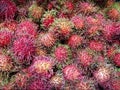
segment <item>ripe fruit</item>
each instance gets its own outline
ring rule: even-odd
[[[63,74],[65,78],[65,79],[73,81],[79,78],[80,74],[79,70],[78,69],[75,65],[67,65],[69,66],[65,66],[63,69]]]
[[[10,44],[10,43],[12,39],[13,32],[6,28],[2,28],[1,30],[0,28],[0,46],[2,46],[2,47]]]
[[[29,8],[29,13],[30,17],[31,17],[36,20],[39,20],[41,17],[43,13],[43,8],[38,6],[35,2],[34,4],[32,4]]]
[[[53,60],[55,60],[51,57],[43,56],[38,56],[37,58],[36,56],[30,70],[32,69],[32,72],[35,72],[39,74],[45,74],[49,72],[51,69],[52,71],[53,64],[54,66]]]
[[[1,16],[0,20],[4,20],[13,19],[17,10],[15,3],[10,0],[0,0],[0,18]]]
[[[111,86],[112,90],[119,90],[120,88],[120,79],[119,78],[117,79],[113,79],[111,82]]]
[[[0,54],[0,71],[10,71],[13,66],[11,58],[9,56],[2,54]]]
[[[93,55],[91,55],[86,51],[78,51],[77,54],[77,58],[80,63],[84,66],[90,66],[88,65],[92,64],[93,61],[92,56]]]
[[[104,47],[102,43],[103,42],[95,41],[90,41],[90,46],[89,44],[90,49],[97,51],[102,51]]]
[[[56,19],[52,25],[52,27],[53,29],[58,28],[58,32],[62,35],[66,37],[72,32],[72,29],[74,26],[72,22],[65,18],[60,18]],[[52,29],[51,28],[51,30],[52,30]]]
[[[81,12],[84,14],[89,14],[95,11],[95,9],[94,5],[88,2],[80,2],[79,7],[80,9],[80,13]]]
[[[95,71],[94,74],[95,79],[100,83],[102,83],[106,82],[110,79],[111,75],[111,70],[110,72],[109,68],[105,67],[99,67],[98,70]]]
[[[72,48],[76,48],[80,45],[82,44],[83,38],[81,36],[77,35],[73,35],[69,38],[68,43],[68,45]]]
[[[114,8],[110,9],[107,13],[108,17],[114,20],[118,20],[120,15],[119,11],[117,9]]]
[[[118,66],[120,66],[120,53],[116,53],[113,59],[114,63]]]
[[[44,15],[43,13],[42,22],[42,26],[46,28],[49,28],[51,26],[54,21],[55,17],[57,13],[57,11],[55,10],[49,10],[51,11],[46,11]]]
[[[19,24],[18,23],[17,29],[15,33],[15,34],[17,38],[22,37],[26,37],[26,36],[35,38],[36,36],[37,31],[36,33],[37,26],[32,22],[27,20],[25,21],[24,21]]]
[[[48,32],[49,33],[40,33],[38,37],[38,44],[41,44],[47,47],[50,47],[54,45],[56,41],[55,36],[54,38],[53,34]]]
[[[77,16],[72,17],[71,21],[73,22],[76,29],[82,29],[84,26],[84,19],[77,15]]]
[[[56,59],[60,62],[64,61],[68,59],[68,48],[64,46],[58,46],[55,50],[54,52],[55,56]]]
[[[31,60],[32,60],[33,55],[34,57],[35,51],[35,47],[34,40],[32,38],[22,37],[17,39],[16,39],[13,44],[13,50],[15,57],[20,61],[17,61],[23,64],[24,63],[29,63],[30,61]]]

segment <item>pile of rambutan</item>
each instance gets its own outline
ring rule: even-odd
[[[0,90],[120,90],[120,2],[113,0],[0,0]]]

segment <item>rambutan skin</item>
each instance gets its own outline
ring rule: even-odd
[[[35,53],[35,48],[34,39],[32,38],[22,37],[17,39],[13,42],[13,51],[15,56],[19,61],[17,62],[24,63],[26,62],[26,59],[28,63],[30,59],[31,60]]]
[[[80,74],[79,70],[78,69],[75,65],[67,65],[69,66],[65,66],[62,71],[63,71],[63,76],[64,74],[65,79],[73,81],[79,78]]]
[[[71,21],[73,22],[76,29],[82,29],[84,26],[84,19],[79,16],[75,16],[73,17],[72,17]]]
[[[111,71],[107,68],[105,67],[101,67],[96,71],[94,72],[94,76],[99,83],[101,84],[108,81],[109,80],[110,80],[111,75]]]
[[[120,67],[120,53],[116,53],[113,58],[114,63],[118,66]]]
[[[58,46],[55,50],[54,54],[55,52],[55,58],[59,61],[65,61],[67,59],[68,55],[68,51],[66,47],[62,46]]]
[[[6,28],[2,28],[0,31],[0,46],[4,46],[9,45],[12,39],[13,32]]]
[[[90,47],[89,45],[90,49],[97,51],[102,51],[103,50],[103,46],[102,42],[95,41],[91,41],[90,43]]]
[[[43,75],[48,73],[48,71],[51,71],[54,64],[53,61],[54,59],[52,57],[44,56],[39,56],[35,57],[35,59],[33,61],[33,63],[31,67],[30,68],[31,72],[30,70],[31,73],[35,72],[39,74],[43,74]]]
[[[15,3],[10,0],[0,0],[0,16],[1,18],[0,19],[5,20],[9,19],[13,19],[17,10]]]
[[[47,32],[49,33],[40,33],[38,37],[38,44],[41,44],[47,47],[50,47],[54,45],[56,41],[56,38],[52,35],[54,34]]]
[[[35,38],[37,34],[37,30],[36,32],[37,27],[34,23],[28,20],[27,20],[25,21],[24,21],[19,24],[18,23],[17,29],[15,33],[16,38],[22,37],[26,37],[26,36]]]
[[[79,62],[84,66],[88,66],[92,64],[93,62],[92,55],[91,55],[86,51],[79,51],[77,52],[77,56],[78,62]]]
[[[82,44],[83,38],[81,36],[77,35],[73,35],[69,38],[68,43],[68,45],[72,48],[76,48],[80,45]]]
[[[13,66],[11,58],[9,56],[2,54],[0,54],[0,71],[10,71]]]

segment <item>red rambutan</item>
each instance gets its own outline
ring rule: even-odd
[[[5,18],[5,20],[9,19],[13,19],[17,10],[16,5],[15,7],[15,3],[10,0],[0,0],[0,16],[1,18],[0,19],[4,20]]]
[[[1,30],[0,28],[0,46],[5,46],[9,44],[10,44],[10,43],[12,39],[13,32],[6,28],[2,28]]]
[[[68,49],[64,46],[58,46],[55,50],[54,55],[55,53],[55,57],[58,61],[62,62],[60,61],[65,61],[68,57]]]
[[[120,53],[116,53],[114,57],[113,58],[114,63],[118,66],[120,66]]]
[[[89,44],[90,49],[97,51],[102,51],[104,47],[102,43],[103,42],[95,41],[90,41],[90,46]]]
[[[93,61],[92,56],[93,55],[91,55],[86,51],[78,51],[77,54],[77,58],[82,65],[85,66],[90,66],[88,65],[92,64]]]
[[[120,79],[119,78],[117,79],[113,79],[111,82],[111,86],[112,90],[119,90],[120,88]]]
[[[84,19],[77,15],[77,16],[72,17],[71,21],[73,22],[76,29],[82,29],[84,26]]]
[[[63,69],[63,74],[66,79],[69,80],[73,81],[79,78],[80,74],[79,70],[78,69],[75,65],[67,65],[69,66],[65,66]]]
[[[15,34],[17,38],[20,37],[20,38],[26,36],[32,37],[36,37],[36,35],[37,31],[36,33],[37,26],[33,23],[27,20],[28,21],[24,21],[19,24],[18,23],[17,29],[15,33]]]
[[[27,62],[27,63],[31,60],[35,53],[35,47],[33,38],[32,38],[23,37],[16,39],[13,44],[13,50],[14,54],[19,61],[18,62],[22,63],[22,64],[26,62]]]
[[[68,45],[72,48],[77,48],[80,44],[81,46],[82,42],[83,38],[81,36],[77,35],[73,35],[69,38],[68,43]]]

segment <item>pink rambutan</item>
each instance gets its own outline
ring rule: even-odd
[[[48,32],[49,33],[40,33],[38,37],[38,44],[42,44],[43,45],[47,47],[50,47],[54,45],[56,41],[56,40],[53,34]],[[39,42],[40,42],[41,43],[39,43]]]
[[[80,10],[80,12],[82,12],[84,14],[89,14],[93,12],[95,12],[95,8],[93,4],[88,2],[80,2],[79,6]]]
[[[79,69],[74,65],[67,65],[69,66],[65,66],[63,69],[63,74],[66,79],[69,80],[73,81],[79,78],[80,74]]]
[[[86,51],[78,51],[77,54],[77,58],[79,61],[83,66],[87,66],[91,65],[93,61],[92,56],[93,55],[91,55]]]
[[[113,58],[114,63],[118,66],[120,66],[120,53],[116,53],[114,57]]]
[[[73,22],[76,29],[82,29],[84,26],[84,19],[77,15],[77,16],[72,17],[71,21]]]
[[[2,54],[0,54],[0,71],[10,71],[13,66],[11,58],[9,56]]]
[[[97,51],[102,51],[104,47],[102,42],[98,41],[90,41],[90,46],[89,44],[90,49]]]
[[[27,63],[31,60],[35,53],[35,47],[33,38],[28,37],[30,38],[28,38],[26,37],[22,37],[17,39],[13,42],[13,50],[14,54],[19,61],[18,62],[22,63],[22,64],[27,62]]]
[[[90,36],[92,36],[98,34],[99,27],[97,26],[92,26],[87,30],[89,31],[87,31]]]
[[[0,19],[4,19],[2,20],[7,19],[5,20],[9,19],[13,19],[17,10],[16,5],[15,7],[15,3],[10,0],[0,0],[0,16],[1,18]]]
[[[51,72],[53,65],[54,67],[54,62],[53,64],[54,60],[53,62],[54,59],[52,57],[44,56],[37,56],[39,57],[35,57],[34,61],[33,59],[33,63],[32,66],[30,68],[31,71],[29,72],[33,71],[31,72],[36,72],[36,73],[45,75],[46,74],[49,72],[50,74],[50,70]]]
[[[13,32],[6,28],[2,28],[1,30],[0,28],[0,46],[4,46],[9,45],[12,39]]]
[[[31,37],[36,37],[36,35],[37,31],[36,33],[37,26],[32,22],[27,20],[25,21],[24,21],[19,24],[18,23],[17,29],[15,33],[15,34],[17,38],[20,37],[28,36]]]
[[[55,53],[55,57],[58,61],[62,62],[60,61],[64,61],[67,60],[68,56],[68,48],[67,48],[64,46],[58,46],[55,50],[54,55]]]
[[[72,48],[77,48],[80,44],[81,46],[82,42],[83,38],[81,36],[77,35],[73,35],[69,38],[68,43],[68,45]]]
[[[98,70],[95,71],[94,74],[95,79],[101,84],[108,81],[109,80],[111,76],[111,72],[109,68],[105,67],[99,67]]]

